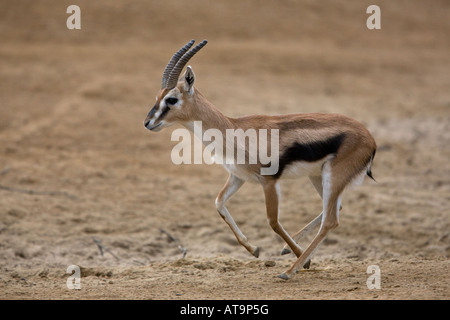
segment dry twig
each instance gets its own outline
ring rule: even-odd
[[[110,253],[116,260],[120,260],[120,258],[113,253],[110,249],[102,245],[101,241],[97,239],[93,238],[93,240],[97,245],[99,249],[101,256],[103,256],[104,251]]]
[[[13,188],[11,187],[5,186],[0,184],[0,189],[12,192],[34,195],[41,195],[60,196],[64,196],[68,197],[72,199],[76,199],[78,198],[74,195],[70,194],[66,192],[56,191],[39,191],[28,189]]]
[[[175,242],[177,244],[178,248],[182,253],[183,255],[183,259],[186,256],[187,252],[187,251],[180,243],[180,242],[169,233],[163,229],[161,228],[160,227],[160,232],[166,234],[171,242]]]

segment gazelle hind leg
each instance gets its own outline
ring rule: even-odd
[[[292,266],[284,273],[278,276],[283,280],[287,280],[309,261],[311,256],[332,229],[336,228],[339,224],[338,219],[338,206],[336,203],[332,204],[330,202],[330,206],[327,213],[322,221],[322,224],[317,235],[312,241],[308,247]],[[338,198],[339,200],[335,202],[340,202],[340,198]]]
[[[308,224],[304,227],[295,233],[292,237],[297,243],[305,236],[309,234],[312,230],[318,226],[320,222],[322,217],[322,213],[319,214],[319,215]],[[323,194],[322,179],[322,177],[320,176],[309,176],[309,178],[311,182],[322,199]],[[282,248],[281,255],[283,255],[291,253],[291,252],[287,244]]]
[[[288,270],[279,276],[282,280],[287,280],[301,268],[302,268],[331,230],[335,228],[339,225],[339,211],[341,199],[341,194],[345,185],[341,187],[336,187],[340,185],[338,181],[333,182],[337,184],[333,189],[331,182],[331,167],[329,163],[326,163],[323,172],[323,207],[322,222],[317,234],[304,252]]]
[[[294,233],[293,237],[297,244],[304,236],[310,233],[310,231],[314,229],[320,222],[322,217],[322,213],[312,221],[306,226],[295,234]],[[285,245],[285,246],[281,252],[281,255],[283,255],[291,253],[289,246]],[[304,269],[309,269],[311,265],[311,259],[307,260],[303,266]]]
[[[225,205],[226,201],[244,184],[244,181],[233,175],[230,175],[225,185],[218,195],[215,202],[218,211],[220,215],[228,225],[233,232],[238,242],[248,250],[253,256],[258,257],[259,255],[259,248],[249,243],[246,236],[241,232]]]
[[[318,226],[322,219],[323,212],[322,212],[308,224],[304,227],[295,233],[292,237],[296,242],[300,241],[302,239],[306,236],[314,229]],[[321,176],[309,176],[309,178],[315,188],[319,194],[321,198],[323,197],[323,193],[322,178]],[[287,254],[291,252],[288,247],[289,246],[285,245],[282,250],[281,255]],[[340,210],[342,210],[342,206],[340,206]]]
[[[292,237],[297,243],[306,236],[314,229],[319,225],[322,219],[322,214],[324,213],[320,213],[320,214],[304,227],[295,233]],[[281,252],[281,255],[283,255],[291,253],[291,250],[290,250],[288,245],[286,244],[283,248]]]

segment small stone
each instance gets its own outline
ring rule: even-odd
[[[269,260],[268,260],[264,262],[264,266],[267,267],[274,267],[276,265],[275,261]]]

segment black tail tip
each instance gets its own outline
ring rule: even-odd
[[[375,149],[372,154],[370,159],[368,168],[367,169],[367,174],[372,180],[376,182],[376,181],[373,176],[371,170],[372,163],[376,152],[376,149]]]
[[[369,170],[368,169],[367,174],[372,180],[376,182],[376,181],[372,174],[371,170]]]

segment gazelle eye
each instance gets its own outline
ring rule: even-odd
[[[178,101],[178,99],[176,98],[171,97],[166,99],[166,103],[172,105],[176,104]]]

